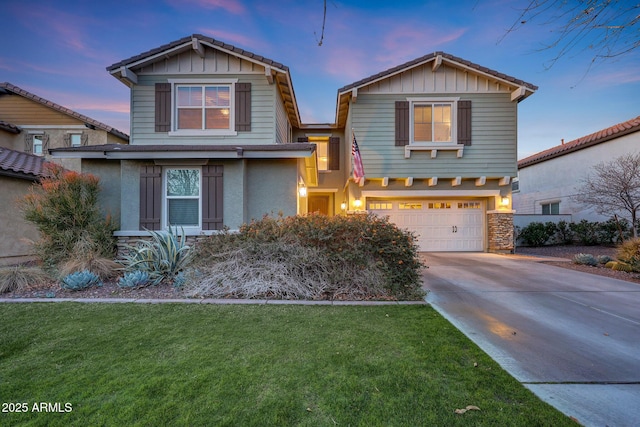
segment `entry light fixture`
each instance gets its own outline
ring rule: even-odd
[[[305,185],[304,184],[300,184],[299,189],[298,187],[298,192],[300,197],[306,197],[307,195],[307,189]]]
[[[354,207],[358,209],[362,206],[362,201],[358,198],[359,199],[355,199],[353,203],[354,203]]]
[[[341,208],[341,210],[345,211],[347,209],[347,205],[346,201],[343,201],[340,206]]]
[[[509,198],[505,196],[501,198],[501,206],[506,207],[509,205]]]

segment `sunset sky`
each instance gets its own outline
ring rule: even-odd
[[[587,45],[570,52],[549,69],[544,68],[558,51],[540,49],[554,40],[554,26],[541,17],[508,34],[507,30],[517,21],[528,0],[413,1],[327,0],[326,22],[322,44],[323,0],[169,0],[89,1],[1,0],[0,7],[3,22],[0,28],[0,82],[7,82],[129,133],[129,89],[110,75],[104,68],[114,63],[194,33],[206,35],[285,64],[289,67],[302,118],[305,123],[334,122],[337,89],[360,79],[432,52],[440,50],[539,86],[537,93],[519,104],[519,159],[559,144],[562,138],[569,141],[640,115],[640,51],[589,67],[593,54]]]

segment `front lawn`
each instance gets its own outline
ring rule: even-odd
[[[427,306],[338,306],[241,305],[33,303],[35,304],[0,304],[0,425],[75,426],[93,425],[276,426],[302,425],[313,426],[390,426],[575,425],[571,420],[536,398],[431,308]],[[453,412],[470,404],[481,409],[459,414]],[[6,412],[28,408],[26,413]],[[33,412],[42,408],[52,412]]]

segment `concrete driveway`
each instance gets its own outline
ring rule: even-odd
[[[640,426],[640,285],[547,265],[530,258],[482,253],[425,253],[424,257],[429,268],[424,274],[424,288],[430,291],[426,299],[438,311],[536,395],[586,426]]]

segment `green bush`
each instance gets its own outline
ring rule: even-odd
[[[608,245],[622,242],[631,236],[632,232],[628,221],[624,219],[619,219],[614,217],[604,222],[597,223],[597,239],[599,244]]]
[[[251,246],[272,243],[295,245],[314,249],[330,264],[337,267],[329,267],[328,290],[328,299],[333,297],[331,289],[343,289],[353,283],[360,283],[359,275],[366,278],[371,271],[375,271],[381,279],[387,295],[399,299],[415,299],[423,296],[420,271],[423,265],[419,258],[415,236],[409,232],[401,230],[387,219],[372,215],[328,216],[315,214],[305,216],[275,217],[266,216],[260,220],[243,225],[237,235],[226,233],[208,238],[198,243],[197,265],[202,265],[217,254],[231,251],[235,247],[241,247],[244,252],[251,251]],[[289,250],[275,247],[271,251]],[[287,262],[286,257],[282,256],[282,261]]]
[[[526,246],[542,246],[548,242],[549,242],[556,232],[557,228],[555,223],[551,222],[541,223],[543,222],[532,222],[520,230],[518,237]]]
[[[567,221],[561,220],[556,225],[556,230],[554,240],[558,243],[563,245],[567,245],[573,243],[574,238],[574,234],[571,229],[570,225]]]
[[[598,234],[600,228],[599,223],[595,222],[591,222],[584,219],[577,223],[571,223],[570,227],[578,241],[583,245],[587,245],[589,246],[596,245],[600,242]]]
[[[42,238],[34,245],[37,254],[47,267],[52,267],[75,256],[74,247],[79,240],[84,238],[93,242],[91,249],[98,256],[110,258],[115,255],[116,243],[113,233],[118,227],[109,216],[104,217],[98,205],[98,198],[100,190],[99,179],[91,174],[82,174],[72,171],[68,171],[57,165],[46,164],[47,177],[42,179],[19,203],[27,220],[35,224]]]
[[[178,238],[169,227],[169,230],[157,231],[148,231],[152,240],[139,239],[136,246],[128,246],[129,253],[124,258],[123,262],[127,271],[132,271],[139,270],[147,273],[153,282],[158,283],[165,279],[172,281],[175,276],[186,267],[190,260],[192,252],[190,246],[186,245],[186,236],[183,229],[182,235]]]

